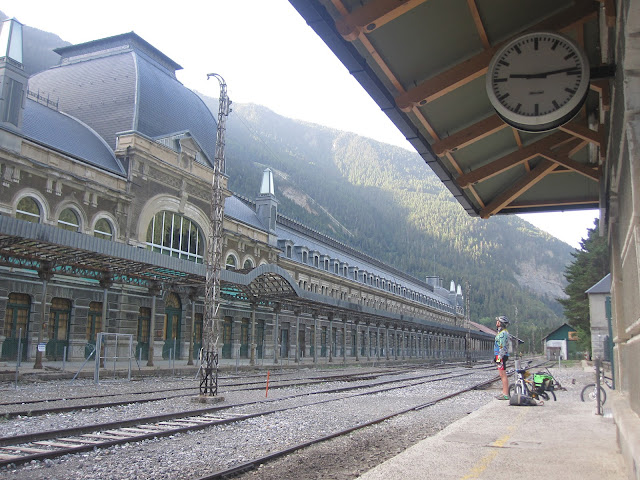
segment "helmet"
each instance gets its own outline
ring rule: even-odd
[[[507,327],[509,324],[510,323],[507,317],[505,316],[498,316],[497,318],[496,316],[496,321],[500,322],[504,327]]]

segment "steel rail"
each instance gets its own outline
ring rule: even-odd
[[[195,480],[213,480],[223,478],[227,478],[237,474],[252,470],[258,466],[301,449],[339,437],[349,434],[353,432],[385,421],[400,415],[420,410],[435,405],[440,402],[496,382],[501,378],[498,376],[465,389],[444,396],[416,406],[400,410],[391,414],[380,417],[337,432],[289,447],[249,461],[231,468],[200,477]]]
[[[470,375],[465,374],[433,379],[358,393],[343,397],[321,400],[291,407],[286,407],[250,414],[236,415],[227,413],[226,417],[217,417],[213,420],[205,418],[207,414],[236,407],[266,402],[264,400],[231,406],[219,407],[146,418],[55,431],[0,438],[1,449],[6,451],[0,454],[0,466],[24,464],[34,460],[41,460],[58,457],[63,455],[91,450],[95,448],[107,448],[115,445],[134,442],[207,428],[213,426],[241,421],[260,416],[269,415],[298,408],[302,408],[326,403],[347,400],[353,398],[402,388],[406,388],[433,381],[440,381]],[[358,386],[313,393],[326,393],[337,392],[347,389],[367,388],[367,386]],[[305,393],[269,401],[280,401],[310,394]],[[57,450],[42,451],[43,446],[55,447]],[[173,423],[172,428],[160,427],[162,423]],[[87,433],[92,431],[104,432],[100,435]],[[29,454],[18,456],[21,451]],[[474,388],[487,383],[483,382]],[[495,379],[487,381],[493,383]],[[65,443],[72,444],[65,447]]]
[[[34,409],[6,412],[0,412],[0,417],[7,419],[14,418],[21,416],[32,416],[43,415],[53,413],[63,413],[86,409],[91,409],[106,408],[124,405],[146,403],[190,396],[193,396],[193,388],[173,389],[176,390],[190,390],[189,393],[155,397],[146,399],[128,400],[120,400],[118,401],[56,407],[50,406],[44,409]],[[280,384],[270,384],[270,390],[292,387],[305,386],[324,383],[332,379]],[[222,393],[245,391],[262,390],[264,387],[264,381],[260,382],[251,382],[262,386],[258,387],[244,388],[232,390],[226,390]],[[366,380],[376,378],[382,375],[389,375],[388,373],[380,374],[376,376],[370,373],[366,374],[362,373],[352,375],[365,377],[351,381]],[[76,398],[71,398],[37,401],[41,403],[59,401],[69,401],[82,398],[78,397]],[[405,379],[398,379],[379,383],[381,384],[402,381]],[[338,376],[342,381],[346,381],[343,376]],[[241,385],[247,384],[233,384],[226,387]],[[441,375],[441,374],[431,374],[426,376]],[[362,388],[360,385],[352,388]],[[127,393],[117,394],[118,395],[127,395]],[[136,395],[136,393],[131,393],[131,395]],[[288,380],[279,380],[283,382]],[[107,397],[110,395],[103,395]]]

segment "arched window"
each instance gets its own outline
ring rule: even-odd
[[[80,228],[79,220],[77,215],[71,208],[67,208],[61,212],[58,221],[58,227],[69,231],[78,232]]]
[[[104,218],[100,218],[96,223],[94,229],[94,236],[100,238],[106,239],[107,240],[111,240],[113,237],[113,230],[112,226],[110,222]]]
[[[251,259],[247,258],[244,263],[243,265],[243,269],[253,269],[254,267],[253,261]]]
[[[237,266],[237,261],[235,256],[231,254],[229,254],[226,259],[225,266],[226,270],[236,270]]]
[[[31,197],[23,197],[18,203],[16,210],[16,218],[22,220],[34,223],[40,223],[40,208],[37,202]]]
[[[179,214],[167,211],[157,212],[148,226],[146,243],[149,249],[163,254],[192,261],[198,263],[203,263],[204,242],[200,228],[195,222]]]

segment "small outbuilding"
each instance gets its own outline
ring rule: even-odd
[[[565,323],[556,329],[543,338],[545,357],[549,360],[563,360],[576,358],[581,355],[577,350],[578,333],[575,328]]]
[[[611,351],[609,327],[611,288],[611,275],[608,274],[584,293],[588,296],[589,306],[590,323],[591,335],[592,358],[599,358],[606,361],[611,361]]]

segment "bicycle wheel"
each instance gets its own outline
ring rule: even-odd
[[[584,402],[593,402],[597,401],[597,392],[595,383],[585,385],[581,393],[581,400]],[[600,388],[600,397],[602,406],[606,401],[606,393],[602,386]]]
[[[509,391],[511,395],[518,394],[522,395],[526,395],[526,389],[523,384],[519,381],[511,385]]]

